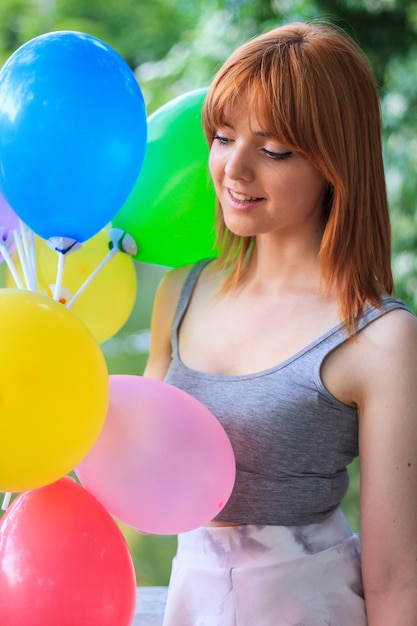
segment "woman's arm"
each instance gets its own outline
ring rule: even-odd
[[[190,269],[188,266],[175,269],[168,272],[161,281],[156,292],[152,313],[151,326],[151,336],[149,357],[144,372],[144,376],[161,380],[163,380],[168,369],[171,359],[171,347],[170,336],[171,328],[176,308],[183,283]]]
[[[417,622],[417,320],[405,311],[394,311],[369,326],[362,347],[363,356],[358,373],[363,382],[360,388],[359,407],[361,490],[361,529],[363,578],[369,626],[416,626]]]

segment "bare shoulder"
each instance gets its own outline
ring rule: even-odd
[[[163,379],[168,368],[171,357],[171,351],[170,334],[176,308],[185,279],[192,266],[185,266],[168,271],[160,282],[156,292],[153,307],[151,323],[151,342],[149,356],[145,371],[145,376],[159,379]]]
[[[359,333],[357,339],[352,342],[349,350],[351,354],[350,365],[350,370],[357,393],[357,405],[366,405],[372,397],[375,402],[401,394],[411,400],[410,394],[415,395],[417,371],[417,317],[407,310],[401,309],[395,309],[385,314],[370,324]]]
[[[165,328],[165,334],[169,332],[184,282],[192,266],[183,266],[169,271],[165,275],[160,282],[157,289],[153,306],[152,323],[152,330],[161,333]]]
[[[381,358],[388,362],[417,361],[417,353],[415,349],[417,346],[417,317],[409,311],[402,309],[395,309],[388,312],[370,324],[360,332],[358,339],[358,345],[364,359],[373,361]]]
[[[342,402],[362,408],[369,403],[370,398],[380,399],[387,394],[392,394],[395,388],[402,384],[410,384],[413,376],[417,378],[417,317],[405,309],[395,309],[384,314],[361,330],[356,337],[348,341],[339,349],[330,355],[322,370],[322,378],[328,389]]]
[[[185,280],[192,266],[183,266],[168,271],[161,280],[156,293],[155,304],[161,303],[161,304],[169,306],[169,308],[177,303],[179,297]]]

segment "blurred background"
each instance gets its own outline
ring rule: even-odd
[[[417,2],[410,0],[169,0],[36,0],[2,0],[0,7],[0,66],[21,45],[40,34],[58,30],[81,31],[100,38],[119,52],[133,70],[144,94],[148,115],[177,96],[194,89],[207,86],[217,68],[235,47],[257,33],[279,24],[297,20],[321,19],[335,23],[350,33],[365,51],[372,65],[379,84],[384,126],[384,154],[393,230],[393,261],[397,293],[413,310],[417,310]],[[150,316],[156,287],[168,268],[135,262],[138,284],[135,306],[127,322],[119,332],[101,345],[111,374],[142,374],[148,353]],[[134,560],[138,585],[167,585],[176,539],[172,536],[142,535],[120,523]],[[350,469],[351,488],[342,505],[352,527],[359,532],[358,495],[358,466],[356,462]],[[4,263],[0,268],[0,286],[4,286]],[[109,292],[108,307],[112,307],[112,296]]]

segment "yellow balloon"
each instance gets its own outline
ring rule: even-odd
[[[118,251],[102,268],[76,300],[71,310],[85,323],[99,343],[111,337],[125,324],[133,309],[137,292],[137,280],[134,262],[130,255]],[[66,254],[60,295],[62,302],[67,303],[105,258],[109,251],[109,237],[105,231],[101,231],[83,244],[80,249]],[[57,275],[58,253],[48,245],[47,241],[35,236],[36,263],[39,292],[52,296]],[[13,255],[13,260],[19,274],[23,278],[17,251]],[[6,286],[15,287],[13,276],[7,271]]]
[[[57,480],[73,469],[88,453],[98,438],[106,417],[109,399],[109,379],[105,360],[99,345],[85,325],[63,305],[47,296],[24,290],[5,288],[0,290],[0,440],[1,444],[0,465],[0,491],[15,492],[36,488]]]

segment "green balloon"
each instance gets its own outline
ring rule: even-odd
[[[130,196],[112,221],[113,227],[122,229],[133,237],[137,245],[137,252],[133,258],[142,262],[173,267],[194,263],[203,258],[216,257],[214,224],[215,208],[215,194],[208,168],[209,151],[201,123],[201,109],[207,89],[203,88],[182,95],[165,104],[148,118],[148,140],[142,169]]]

